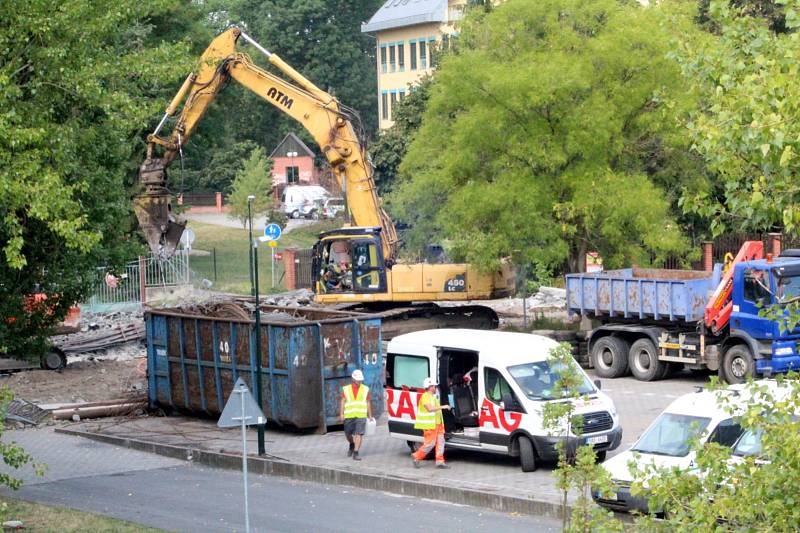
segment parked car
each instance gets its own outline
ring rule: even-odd
[[[316,206],[315,201],[325,199],[330,195],[323,187],[310,185],[290,185],[284,189],[281,198],[281,203],[283,211],[291,218],[298,218],[302,216],[312,218],[314,210]]]
[[[345,208],[345,203],[343,198],[339,197],[330,197],[325,200],[322,207],[322,215],[326,218],[331,219],[344,212]]]
[[[738,416],[744,413],[752,399],[745,384],[737,384],[724,389],[712,391],[702,390],[682,396],[671,403],[646,430],[631,448],[607,460],[602,466],[611,474],[614,486],[613,494],[604,496],[593,490],[593,497],[598,504],[613,510],[626,512],[634,510],[649,513],[647,498],[630,494],[633,476],[628,463],[635,462],[643,467],[652,465],[660,469],[676,468],[689,473],[695,466],[695,452],[691,450],[691,441],[697,437],[701,443],[714,442],[727,447],[735,447],[745,433],[739,423]],[[775,392],[780,393],[780,389],[773,380],[763,382]],[[723,398],[728,401],[729,407],[721,405]]]

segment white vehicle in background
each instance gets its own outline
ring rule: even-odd
[[[390,436],[407,441],[412,450],[423,440],[422,431],[414,428],[424,378],[431,377],[438,381],[442,404],[449,404],[453,410],[443,412],[446,447],[485,451],[518,457],[524,472],[536,470],[540,461],[555,461],[558,455],[556,443],[566,441],[569,450],[580,444],[592,444],[599,460],[604,460],[607,451],[615,449],[621,443],[622,431],[616,409],[610,398],[599,390],[599,383],[593,383],[575,362],[573,369],[584,378],[580,388],[583,399],[574,399],[575,415],[583,415],[583,434],[579,437],[571,432],[563,436],[553,436],[543,425],[543,405],[554,400],[555,386],[560,377],[560,368],[551,365],[550,351],[559,343],[546,337],[520,333],[459,329],[434,329],[395,336],[388,345],[386,389]]]
[[[608,497],[593,491],[593,497],[597,503],[612,510],[625,512],[636,510],[645,513],[649,512],[647,498],[632,496],[630,490],[634,475],[630,472],[629,463],[636,463],[641,469],[651,465],[659,469],[677,468],[688,473],[695,468],[695,452],[690,449],[692,440],[698,436],[701,443],[715,442],[723,446],[732,447],[742,442],[744,432],[737,418],[744,413],[752,399],[745,384],[737,384],[715,391],[700,390],[682,396],[671,403],[646,430],[631,448],[609,459],[602,465],[611,475],[615,491]],[[765,380],[757,383],[768,386],[773,394],[781,393],[774,380]]]
[[[313,185],[290,185],[285,188],[281,197],[281,207],[285,214],[291,218],[299,218],[302,216],[308,218],[315,218],[313,214],[317,213],[317,201],[323,201],[329,197],[328,191],[324,187]]]
[[[345,202],[343,198],[339,197],[330,197],[325,200],[322,207],[322,215],[326,218],[330,219],[335,218],[341,213],[343,213],[345,209]]]

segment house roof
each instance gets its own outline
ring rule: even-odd
[[[384,4],[371,18],[368,22],[362,24],[361,31],[364,33],[433,22],[442,22],[445,18],[448,0],[387,0]]]
[[[300,156],[306,156],[315,157],[314,152],[296,135],[290,132],[286,135],[269,156],[270,158],[279,157],[285,157],[287,153],[295,152]]]

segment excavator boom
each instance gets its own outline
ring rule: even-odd
[[[210,105],[229,79],[233,79],[303,125],[315,139],[329,163],[345,195],[353,222],[358,226],[381,228],[383,253],[388,264],[394,263],[397,254],[398,238],[393,222],[381,207],[365,148],[353,124],[359,120],[357,114],[339,103],[334,97],[319,88],[288,65],[277,55],[266,50],[238,28],[231,28],[213,40],[202,56],[195,71],[188,76],[168,107],[154,133],[148,136],[147,158],[140,167],[139,174],[144,191],[134,199],[134,209],[153,253],[162,258],[172,256],[186,224],[172,213],[166,171],[196,127]],[[240,37],[265,54],[269,62],[292,82],[256,66],[247,55],[236,51],[236,44]],[[183,108],[169,138],[159,137],[160,131],[183,102]],[[156,146],[164,150],[161,156],[155,156]]]

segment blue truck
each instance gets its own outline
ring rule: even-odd
[[[797,343],[800,338],[800,326],[788,332],[780,322],[763,316],[762,310],[784,306],[800,297],[800,250],[787,250],[777,257],[763,255],[763,242],[747,241],[734,259],[724,265],[716,264],[712,272],[698,271],[632,268],[594,273],[570,274],[566,276],[567,306],[569,312],[591,318],[600,323],[588,335],[589,361],[599,376],[606,378],[621,377],[630,373],[636,378],[645,381],[662,379],[681,366],[694,370],[718,371],[721,378],[728,383],[741,383],[751,376],[779,373],[800,368]]]

